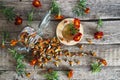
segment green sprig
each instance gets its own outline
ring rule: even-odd
[[[59,80],[58,72],[57,71],[53,71],[51,72],[46,74],[45,76],[47,80]]]
[[[103,23],[102,19],[99,19],[97,23],[97,31],[99,31],[99,27],[100,29],[103,25]]]
[[[53,14],[58,15],[60,12],[60,8],[58,4],[55,0],[52,0],[51,10],[51,14]]]
[[[16,61],[16,71],[19,76],[23,76],[21,75],[25,74],[25,69],[26,67],[23,63],[24,55],[20,54],[14,49],[8,49],[8,50],[12,55]]]
[[[74,27],[74,24],[70,23],[72,24],[68,24],[68,25],[70,29],[71,34],[74,35],[79,31]]]
[[[15,17],[15,14],[13,10],[14,10],[14,7],[4,7],[1,11],[5,17],[6,17],[8,21],[13,21]]]
[[[5,31],[4,30],[1,34],[2,38],[2,44],[4,47],[5,43],[9,37],[9,33]]]
[[[102,66],[100,62],[93,62],[91,65],[91,69],[93,73],[100,72],[101,70],[101,66]]]
[[[98,27],[102,27],[103,26],[103,22],[102,19],[99,19],[98,22]]]
[[[79,0],[79,3],[78,1],[76,5],[73,9],[73,14],[74,12],[77,16],[81,16],[85,14],[85,11],[84,11],[86,8],[86,0]]]
[[[31,23],[33,20],[34,10],[32,9],[30,13],[28,15],[28,24],[31,25]]]

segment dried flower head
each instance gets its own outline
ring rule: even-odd
[[[103,38],[104,34],[102,31],[97,31],[99,32],[94,33],[94,37],[95,39],[99,39]]]
[[[10,45],[12,46],[16,46],[16,45],[18,42],[19,41],[14,39],[10,41]]]

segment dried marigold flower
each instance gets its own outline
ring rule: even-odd
[[[94,33],[94,38],[97,39],[101,39],[104,35],[105,34],[101,31],[97,31],[99,32]]]
[[[29,77],[30,77],[31,73],[26,73],[26,76]]]
[[[79,29],[80,27],[80,20],[78,18],[74,18],[74,24],[76,29]]]
[[[87,8],[83,11],[87,14],[90,13],[90,8]]]
[[[83,49],[83,45],[80,45],[79,48],[81,51]]]
[[[59,63],[57,61],[53,63],[56,65],[54,66],[59,67]]]
[[[23,21],[23,19],[19,16],[18,15],[15,19],[15,25],[21,25]]]
[[[81,58],[82,57],[84,53],[80,53],[78,54]]]
[[[11,46],[15,46],[18,42],[18,40],[11,40],[10,43]]]
[[[69,61],[70,66],[73,66],[74,62],[73,61]]]
[[[87,42],[89,42],[89,44],[92,44],[92,40],[90,38],[86,38]]]
[[[34,59],[30,61],[30,65],[34,66],[37,62],[37,61],[38,60]]]
[[[58,63],[59,62],[63,61],[61,59],[57,59]]]
[[[73,70],[70,70],[68,73],[68,77],[69,79],[73,77]]]
[[[22,40],[23,42],[25,38],[28,37],[28,33],[26,32],[22,32],[20,35],[21,42]]]
[[[54,69],[50,68],[47,70],[49,73],[53,72],[53,70]]]
[[[78,64],[79,66],[80,62],[78,59],[76,62],[75,60],[76,64]]]
[[[95,56],[93,57],[97,56],[96,52],[92,52],[92,56]]]
[[[64,39],[65,38],[59,37],[59,38],[62,42]]]
[[[38,0],[33,0],[32,5],[37,8],[41,7],[42,6],[40,1]]]
[[[64,61],[67,62],[67,59],[65,57]]]
[[[100,62],[105,66],[107,66],[107,61],[104,59],[100,59]]]

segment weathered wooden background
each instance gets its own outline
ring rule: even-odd
[[[64,72],[69,68],[74,70],[74,75],[72,79],[73,80],[120,80],[120,28],[120,0],[88,0],[87,3],[91,10],[90,14],[80,17],[79,18],[84,27],[84,37],[80,43],[81,44],[83,44],[84,48],[85,51],[89,51],[91,50],[97,52],[97,54],[98,56],[106,59],[108,63],[108,66],[103,68],[101,72],[96,74],[92,74],[89,67],[90,63],[93,58],[91,57],[86,57],[80,58],[81,64],[79,65],[75,65],[72,67],[69,66],[63,62],[59,68],[54,67],[56,66],[50,65],[47,67],[53,67],[54,69],[59,71],[60,76],[60,80],[68,80]],[[1,1],[3,1],[6,6],[15,7],[15,13],[21,15],[24,20],[23,24],[19,26],[14,25],[14,22],[8,22],[4,16],[0,13],[0,32],[5,31],[11,32],[10,33],[11,40],[12,39],[17,38],[17,37],[20,32],[27,24],[27,15],[31,10],[33,6],[30,4],[32,4],[32,0],[22,0],[21,2],[18,0],[0,0]],[[18,77],[16,73],[15,72],[15,65],[14,61],[11,56],[7,51],[7,49],[1,49],[0,47],[0,71],[6,70],[6,72],[2,73],[0,76],[0,80],[43,80],[45,79],[41,69],[38,69],[34,70],[30,65],[26,63],[28,72],[31,71],[32,73],[30,78],[24,77],[25,78]],[[42,3],[42,8],[36,10],[32,24],[32,28],[33,26],[36,30],[37,28],[39,23],[42,18],[49,9],[52,0],[40,0]],[[59,2],[62,12],[62,13],[66,18],[69,17],[77,17],[72,13],[72,9],[75,4],[76,4],[77,0],[57,0],[57,2]],[[94,40],[93,37],[93,33],[95,32],[96,22],[98,18],[100,18],[104,20],[103,28],[101,29],[104,33],[105,34],[103,39],[99,40]],[[50,37],[55,36],[55,32],[57,24],[61,21],[56,21],[52,19],[47,29]],[[65,48],[67,48],[70,50],[77,51],[79,50],[78,47],[74,46],[66,47],[65,45]],[[92,40],[92,44],[90,45],[86,40],[86,38],[91,38]],[[0,37],[0,43],[1,41],[1,35]]]

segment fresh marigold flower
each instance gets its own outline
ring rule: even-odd
[[[101,31],[97,31],[99,32],[94,33],[94,38],[97,39],[101,39],[104,35],[105,34]]]
[[[38,0],[33,0],[32,5],[37,8],[41,7],[41,2]]]
[[[90,8],[86,8],[84,12],[87,14],[90,12]]]
[[[34,66],[37,62],[37,61],[38,60],[34,59],[30,61],[30,65]]]
[[[80,25],[80,20],[78,18],[74,18],[74,22],[75,28],[79,29]]]
[[[18,40],[11,40],[10,43],[11,46],[15,46],[18,42]]]
[[[73,70],[70,70],[68,73],[68,78],[72,78],[73,76]]]
[[[82,33],[77,33],[73,38],[74,41],[79,41],[81,39]]]
[[[21,25],[23,21],[23,19],[19,16],[18,15],[15,19],[15,25]]]
[[[100,62],[105,66],[107,66],[107,61],[104,59],[100,59]]]
[[[64,16],[59,14],[53,17],[57,20],[60,20],[64,18]]]

